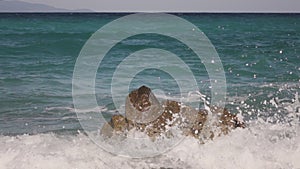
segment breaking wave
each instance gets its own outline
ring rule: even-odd
[[[293,126],[267,123],[257,121],[250,124],[247,129],[238,129],[225,136],[220,137],[201,145],[196,139],[189,137],[185,138],[181,143],[169,151],[161,155],[152,158],[134,159],[113,155],[103,150],[91,141],[86,135],[79,132],[77,135],[59,135],[51,133],[47,134],[12,136],[0,136],[0,163],[3,168],[10,169],[30,169],[35,168],[44,169],[63,168],[65,169],[84,168],[92,169],[115,168],[187,168],[219,169],[240,168],[250,169],[257,168],[268,168],[272,169],[283,168],[298,168],[300,165],[300,134],[299,136],[300,129],[299,125]]]

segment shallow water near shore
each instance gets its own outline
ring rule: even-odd
[[[198,168],[202,169],[211,168],[230,168],[235,167],[248,169],[253,168],[293,168],[297,169],[300,165],[299,160],[300,149],[299,144],[300,138],[298,134],[300,132],[299,127],[293,127],[280,125],[262,124],[251,124],[248,129],[239,129],[234,131],[228,135],[216,139],[205,144],[201,144],[193,138],[189,137],[185,139],[178,145],[169,151],[161,155],[151,158],[135,159],[117,156],[111,154],[98,147],[83,134],[73,135],[40,134],[31,136],[25,135],[15,137],[7,136],[1,136],[0,141],[1,148],[0,153],[1,165],[8,169],[17,168],[39,168],[43,169],[60,168],[147,168]]]
[[[300,18],[299,14],[175,14],[194,24],[205,33],[215,47],[223,64],[227,83],[227,100],[226,107],[233,113],[243,117],[248,125],[246,129],[238,129],[223,137],[219,137],[202,145],[193,138],[187,137],[178,145],[169,151],[156,157],[143,159],[132,159],[113,155],[96,146],[84,133],[76,115],[72,100],[72,75],[77,56],[84,44],[93,33],[107,23],[126,14],[0,14],[0,154],[0,168],[147,168],[281,168],[300,168],[300,136],[299,120],[300,116]],[[210,80],[203,64],[197,62],[189,51],[185,50],[185,46],[168,38],[155,35],[137,35],[129,38],[120,43],[107,55],[102,64],[102,69],[97,71],[96,88],[96,95],[99,107],[83,111],[93,113],[101,110],[105,118],[109,119],[111,115],[117,113],[110,94],[110,79],[116,67],[125,55],[139,49],[162,47],[179,55],[187,64],[194,73],[201,93],[206,95],[208,102],[210,97]],[[162,71],[150,69],[139,73],[131,82],[129,91],[146,84],[153,90],[159,100],[167,99],[176,100],[181,99],[176,82],[171,76]],[[184,99],[191,105],[202,101],[196,91],[190,91],[189,97]],[[99,90],[108,92],[99,94]]]

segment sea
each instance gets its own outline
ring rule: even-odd
[[[131,15],[130,13],[0,13],[0,20],[0,169],[43,169],[64,168],[93,169],[146,168],[161,169],[165,168],[218,169],[240,168],[247,169],[300,169],[300,40],[300,14],[294,14],[200,13],[177,13],[167,14],[183,19],[192,24],[205,35],[217,53],[224,72],[226,91],[225,106],[229,111],[245,121],[247,128],[237,129],[224,136],[217,137],[202,144],[194,138],[188,137],[169,150],[153,157],[137,158],[126,157],[106,151],[90,139],[81,123],[80,113],[99,113],[108,121],[113,114],[124,114],[114,103],[111,87],[114,73],[128,55],[143,49],[162,49],[175,53],[192,72],[197,85],[197,91],[192,88],[187,93],[186,104],[193,106],[198,102],[202,102],[194,108],[202,108],[212,100],[212,81],[217,81],[209,76],[206,65],[194,55],[186,44],[172,38],[158,34],[138,34],[127,38],[115,44],[104,57],[96,72],[94,83],[94,94],[98,106],[78,113],[74,100],[74,69],[83,48],[96,31],[123,17]],[[143,85],[149,86],[161,102],[165,99],[175,100],[182,99],[177,78],[189,81],[190,77],[178,73],[180,77],[175,77],[164,71],[155,68],[142,60],[136,62],[136,66],[143,69],[133,76],[123,77],[129,79],[130,85],[118,88],[127,93]],[[125,22],[112,34],[116,35],[132,25]],[[103,38],[100,45],[110,45],[112,40]],[[173,61],[163,60],[164,65]],[[145,55],[141,52],[139,57],[150,57]],[[149,22],[141,19],[137,22]],[[154,56],[159,59],[165,56]],[[184,36],[186,32],[179,32]]]

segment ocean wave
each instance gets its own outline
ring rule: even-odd
[[[7,136],[0,136],[0,168],[12,169],[16,168],[23,169],[36,168],[43,169],[62,168],[66,169],[71,168],[84,168],[89,169],[102,168],[178,168],[217,169],[245,168],[243,169],[264,168],[274,169],[281,168],[296,168],[300,166],[299,157],[300,159],[300,125],[289,126],[256,121],[250,124],[247,129],[238,129],[227,135],[215,139],[204,144],[200,144],[196,139],[188,137],[184,139],[181,143],[168,152],[152,158],[134,159],[118,156],[105,151],[92,142],[87,136],[81,133],[74,135],[39,134],[35,135]]]

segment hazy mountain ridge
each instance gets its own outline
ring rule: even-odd
[[[31,3],[20,1],[0,1],[0,12],[93,12],[92,10],[86,9],[78,9],[72,10],[60,8],[53,7],[48,5],[41,4]]]

